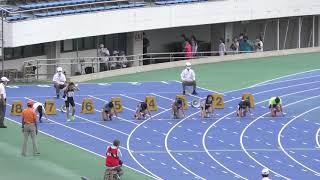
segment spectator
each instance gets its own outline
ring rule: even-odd
[[[119,176],[123,175],[123,172],[121,168],[122,164],[121,157],[122,159],[122,155],[119,147],[120,145],[120,141],[116,139],[116,140],[113,141],[113,145],[107,147],[106,158],[106,167],[110,168],[114,168],[117,172]]]
[[[271,180],[269,177],[269,169],[265,168],[264,168],[261,173],[262,177],[262,180]]]
[[[42,119],[43,113],[47,119],[47,115],[43,104],[39,102],[36,103],[34,103],[33,107],[34,111],[39,113],[39,122],[42,123]]]
[[[0,128],[6,128],[8,127],[4,125],[4,121],[6,109],[6,91],[5,87],[9,81],[9,79],[5,77],[3,77],[1,78],[0,87]]]
[[[195,95],[197,95],[196,89],[196,85],[195,74],[193,70],[191,68],[191,64],[192,63],[188,62],[186,64],[186,69],[183,70],[181,74],[181,78],[183,90],[183,94],[185,95],[185,87],[188,86],[193,86],[193,90],[192,94]]]
[[[127,60],[126,55],[124,51],[120,51],[119,58],[121,68],[131,67],[130,66],[130,62]]]
[[[197,40],[193,34],[191,37],[192,54],[193,56],[197,56],[198,48],[198,44]]]
[[[252,47],[249,42],[248,39],[247,35],[246,37],[245,35],[242,41],[240,41],[240,51],[242,52],[249,53],[247,52],[252,52]]]
[[[62,73],[62,69],[61,67],[57,67],[57,73],[53,76],[53,80],[54,86],[56,90],[56,96],[58,100],[60,96],[60,90],[64,88],[66,85],[66,78],[65,74]]]
[[[100,47],[98,51],[98,54],[100,58],[100,72],[102,71],[106,71],[108,68],[107,64],[109,59],[110,54],[108,49],[106,48],[105,48],[103,44],[100,44]]]
[[[114,49],[112,57],[110,59],[110,69],[117,69],[115,68],[119,67],[119,62],[118,61],[119,57],[119,53],[116,49],[115,51]]]
[[[186,57],[188,58],[192,58],[192,48],[191,44],[189,40],[188,39],[185,43],[185,49]]]
[[[150,57],[147,55],[146,55],[148,52],[148,47],[150,46],[150,42],[148,38],[147,38],[145,33],[143,31],[143,59],[146,59]],[[150,60],[144,60],[143,63],[143,65],[146,65],[150,64]]]
[[[21,155],[26,157],[27,143],[29,135],[31,135],[31,137],[33,145],[33,155],[40,155],[39,151],[38,153],[38,148],[36,142],[36,136],[38,132],[37,124],[36,119],[36,114],[34,110],[33,109],[33,103],[32,101],[28,101],[27,104],[28,108],[23,110],[22,113],[22,131],[24,136],[24,140],[23,142]]]
[[[254,45],[255,45],[255,50],[258,52],[263,52],[263,43],[261,38],[257,38]]]
[[[223,39],[220,39],[219,50],[219,56],[224,56],[226,52],[226,49],[225,44]]]
[[[239,42],[237,38],[235,37],[230,47],[230,49],[234,51],[236,53],[240,52],[239,51]]]

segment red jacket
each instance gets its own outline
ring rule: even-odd
[[[108,167],[112,167],[119,166],[120,164],[120,160],[118,156],[118,148],[114,149],[110,147],[108,147],[106,154],[106,166]]]

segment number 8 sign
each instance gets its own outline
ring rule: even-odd
[[[11,115],[19,116],[22,115],[23,107],[23,105],[22,101],[13,101],[11,111]]]

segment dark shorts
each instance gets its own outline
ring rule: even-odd
[[[269,105],[269,108],[277,108],[279,106],[276,104],[271,104],[273,105]]]
[[[68,109],[69,105],[69,104],[73,107],[75,107],[75,103],[73,97],[67,97],[67,100],[65,101],[65,105]]]
[[[238,110],[246,110],[247,108],[247,106],[242,106],[238,105]]]
[[[40,104],[37,108],[38,113],[41,115],[43,114],[43,109],[42,111],[43,108]]]

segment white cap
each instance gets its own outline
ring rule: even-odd
[[[263,175],[269,175],[269,169],[268,168],[264,168],[261,173]]]
[[[190,62],[186,62],[186,66],[188,67],[189,66],[190,68],[191,64]]]
[[[10,80],[6,77],[1,77],[1,81],[4,82],[8,82]]]
[[[56,71],[57,69],[57,72],[62,72],[62,67],[57,67]]]

